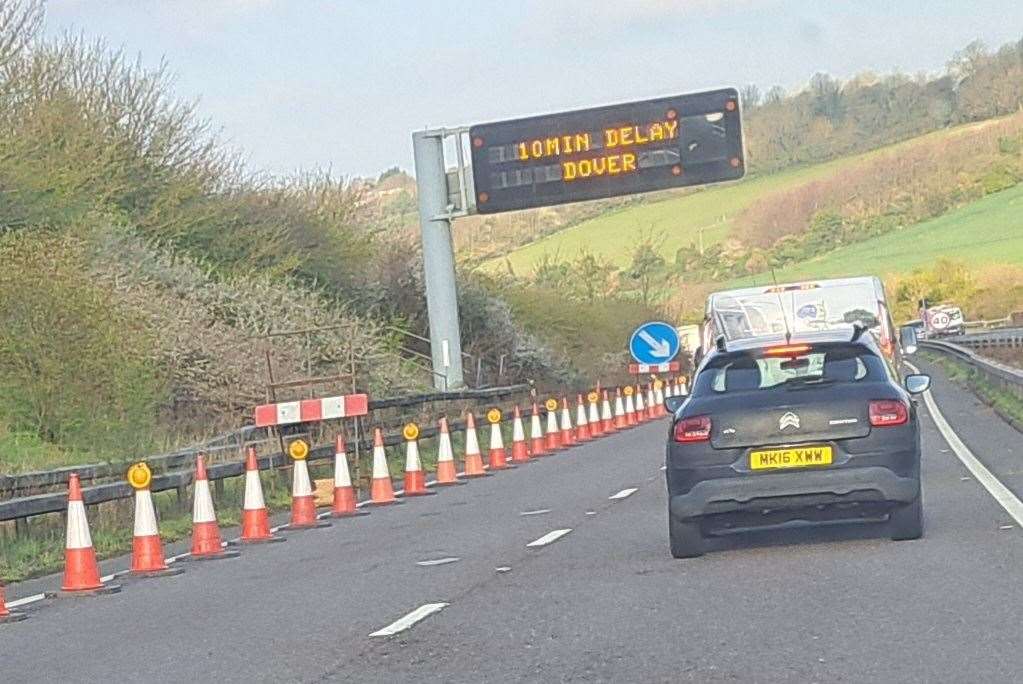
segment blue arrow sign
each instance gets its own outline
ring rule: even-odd
[[[680,347],[679,336],[674,326],[664,322],[647,322],[638,327],[634,332],[630,340],[630,351],[636,362],[643,364],[658,364],[668,362],[678,354]]]

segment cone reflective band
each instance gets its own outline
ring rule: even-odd
[[[474,416],[470,411],[466,418],[464,473],[466,477],[481,477],[486,475],[483,465],[475,424]]]
[[[245,487],[242,518],[242,532],[240,540],[243,543],[258,543],[282,540],[280,537],[274,537],[270,531],[269,518],[264,499],[256,454],[254,447],[248,447],[246,455]]]
[[[422,467],[417,440],[420,433],[419,427],[413,423],[408,423],[403,430],[403,435],[406,440],[406,457],[403,486],[403,496],[418,496],[429,495],[437,493],[426,489],[425,474]]]
[[[442,486],[460,484],[464,484],[457,476],[447,419],[443,416],[439,421],[437,476],[437,484]]]
[[[500,412],[498,411],[496,415],[499,422],[491,421],[492,413],[488,413],[488,420],[491,420],[490,429],[490,448],[488,454],[488,464],[491,470],[501,470],[509,468],[500,422]]]
[[[255,408],[254,415],[256,427],[263,427],[301,423],[367,415],[369,399],[365,393],[341,396],[261,405]]]
[[[385,449],[382,428],[374,428],[373,464],[370,505],[388,505],[397,503],[393,488]]]
[[[530,449],[532,457],[539,457],[547,454],[547,450],[545,445],[544,432],[542,426],[539,408],[535,401],[532,406],[531,423],[531,444]]]
[[[334,489],[331,516],[337,518],[350,517],[367,514],[368,513],[357,508],[356,494],[352,482],[346,450],[346,446],[343,436],[336,436],[334,470]]]
[[[601,422],[599,407],[598,409],[599,395],[597,392],[594,391],[589,393],[588,398],[589,402],[588,413],[588,426],[591,437],[595,438],[603,435],[604,433]]]
[[[230,554],[224,550],[211,494],[203,454],[196,456],[195,475],[193,490],[193,513],[192,542],[190,555],[192,559],[224,558],[236,555]]]
[[[514,409],[512,447],[511,461],[516,464],[529,462],[529,457],[521,411],[517,404]]]
[[[545,405],[547,409],[546,421],[545,448],[548,452],[553,452],[561,449],[560,428],[558,422],[556,409],[558,404],[554,401],[554,409],[550,408],[552,400],[548,400]]]
[[[576,423],[576,441],[579,442],[589,441],[591,438],[588,425],[586,406],[580,393],[577,398]]]
[[[609,398],[608,391],[604,389],[603,393],[601,409],[601,428],[604,433],[611,433],[615,431],[613,415]]]
[[[68,498],[65,561],[65,567],[61,589],[64,593],[98,592],[105,589],[116,590],[116,587],[106,587],[100,578],[99,570],[89,530],[79,477],[77,473],[71,473],[68,482]]]
[[[567,398],[562,397],[561,420],[561,426],[560,439],[562,446],[567,447],[575,445],[576,441],[571,420],[571,416],[568,405]]]
[[[170,570],[167,566],[158,530],[155,511],[149,487],[152,479],[151,472],[145,463],[136,463],[129,468],[127,475],[128,482],[135,490],[135,510],[132,551],[130,571],[133,575],[153,575],[178,574],[180,569]]]

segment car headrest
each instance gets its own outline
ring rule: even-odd
[[[859,366],[856,357],[844,357],[834,358],[829,355],[825,357],[823,369],[823,379],[838,382],[851,382],[855,380],[859,371]]]
[[[761,374],[759,368],[754,359],[742,359],[735,362],[728,367],[725,372],[725,385],[726,391],[742,391],[756,389],[760,387],[761,381]]]

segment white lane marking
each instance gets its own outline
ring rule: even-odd
[[[571,527],[566,529],[559,529],[548,533],[526,545],[529,548],[541,547],[551,543],[557,540],[571,532]]]
[[[15,608],[45,599],[46,595],[43,593],[33,595],[5,603],[8,608]]]
[[[609,500],[618,500],[626,498],[636,492],[639,488],[628,488],[624,489],[609,497]]]
[[[661,472],[666,471],[666,465],[662,465],[659,469]]]
[[[520,512],[519,516],[531,516],[545,514],[551,512],[551,509],[538,509],[530,511]]]
[[[432,603],[423,605],[387,626],[370,634],[369,637],[390,636],[400,633],[409,629],[417,623],[448,606],[448,603]]]
[[[984,466],[961,440],[944,418],[929,390],[923,394],[928,411],[941,434],[958,458],[974,477],[1009,514],[1019,526],[1023,526],[1023,503]],[[915,372],[919,370],[910,366]]]
[[[1014,529],[1014,525],[1002,525],[998,528],[1001,530],[1009,530]]]
[[[594,511],[587,511],[586,510],[585,515],[593,516],[591,515],[596,515],[596,512]]]
[[[447,564],[456,562],[461,559],[457,557],[444,557],[444,558],[420,561],[415,564],[425,567]]]
[[[498,573],[506,573],[511,571],[511,567],[507,566],[501,566],[494,569]]]

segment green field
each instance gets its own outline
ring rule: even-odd
[[[701,229],[705,247],[720,241],[729,236],[734,218],[752,203],[769,193],[832,176],[849,166],[875,155],[886,154],[903,146],[909,146],[938,137],[952,137],[988,123],[982,122],[931,133],[863,154],[846,157],[822,164],[794,169],[709,188],[677,197],[634,205],[587,220],[517,249],[507,255],[487,261],[486,268],[503,269],[507,260],[518,275],[529,274],[533,264],[545,254],[559,253],[562,258],[570,259],[584,249],[605,257],[620,267],[628,265],[633,247],[643,234],[663,235],[665,239],[660,251],[666,261],[673,262],[677,251],[697,242]]]
[[[941,257],[947,257],[970,266],[998,263],[1023,264],[1023,184],[989,196],[941,216],[880,237],[839,249],[800,265],[780,269],[774,274],[780,281],[873,274],[880,276],[910,272],[916,268],[929,265]],[[727,287],[739,287],[772,282],[770,273],[733,280]]]

